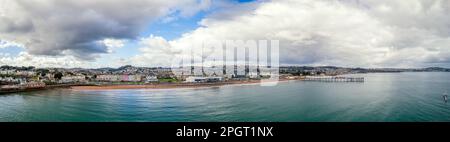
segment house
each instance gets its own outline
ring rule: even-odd
[[[97,75],[96,80],[100,81],[113,82],[117,81],[121,81],[122,79],[120,75]]]
[[[83,75],[79,75],[75,76],[63,76],[61,79],[61,83],[69,83],[78,82],[82,82],[86,81],[86,77]]]
[[[21,84],[20,87],[29,89],[36,88],[42,88],[46,86],[46,84],[42,82],[26,82],[28,83]]]
[[[142,77],[144,76],[140,75],[97,75],[97,78],[95,78],[99,81],[113,82],[117,82],[120,81],[125,82],[140,82],[142,81]]]
[[[145,83],[149,83],[158,82],[159,81],[157,77],[155,76],[147,76],[145,80]]]
[[[7,77],[0,77],[0,81],[10,84],[17,84],[23,82],[27,81],[26,80],[25,78],[21,78]]]
[[[141,82],[142,80],[142,75],[122,75],[122,77],[121,81],[128,82]]]
[[[257,72],[250,72],[248,75],[249,78],[254,79],[260,78],[260,77]]]
[[[2,70],[1,69],[0,74],[5,75],[11,75],[15,74],[16,70]]]
[[[35,72],[33,71],[18,71],[17,70],[16,75],[23,76],[25,76],[30,77],[35,75]]]
[[[42,82],[25,82],[27,83],[16,84],[8,85],[4,85],[0,86],[0,89],[8,90],[11,89],[28,89],[43,88],[47,85],[46,84]]]

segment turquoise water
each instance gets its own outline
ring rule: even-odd
[[[450,73],[384,73],[379,74],[360,74],[351,76],[366,76],[366,83],[331,83],[295,81],[280,83],[276,86],[270,87],[265,87],[257,85],[240,85],[209,88],[161,90],[122,90],[100,91],[77,91],[66,89],[62,89],[21,93],[0,96],[0,121],[93,121],[97,122],[112,121],[225,121],[262,121],[279,122],[306,121],[310,122],[335,121],[341,122],[360,121],[450,121],[450,104],[443,101],[442,95],[446,90],[450,92]]]

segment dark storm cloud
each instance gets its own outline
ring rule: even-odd
[[[25,20],[23,19],[19,20],[15,20],[8,18],[4,17],[0,17],[0,21],[2,21],[2,24],[0,24],[0,32],[3,33],[22,33],[29,32],[33,30],[33,25],[30,20]]]

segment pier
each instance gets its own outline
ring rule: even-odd
[[[305,77],[304,81],[309,81],[326,82],[363,82],[365,81],[364,77],[342,77],[326,76],[309,76]]]

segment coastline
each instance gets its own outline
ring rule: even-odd
[[[88,86],[71,86],[70,89],[78,91],[87,91],[106,90],[113,90],[134,89],[164,89],[185,88],[199,88],[216,87],[230,85],[238,85],[243,84],[241,85],[252,84],[256,84],[261,83],[261,80],[250,80],[246,81],[228,81],[224,82],[208,83],[177,83],[157,84],[136,85],[108,85]],[[278,81],[290,81],[286,79],[285,79],[281,79]]]
[[[109,90],[114,90],[137,89],[179,89],[200,88],[217,87],[231,85],[246,85],[257,84],[261,83],[261,80],[236,80],[234,81],[215,82],[211,83],[181,83],[183,82],[175,83],[166,83],[144,84],[140,85],[120,84],[106,84],[102,85],[84,84],[74,84],[52,85],[48,85],[44,87],[34,88],[26,88],[16,89],[0,90],[0,95],[15,93],[24,92],[36,91],[52,89],[61,88],[65,88],[77,91],[86,91]],[[289,79],[281,78],[277,81],[280,82],[294,80],[301,80],[299,79]]]
[[[94,84],[71,84],[55,85],[51,85],[39,88],[31,88],[11,90],[0,90],[0,94],[4,94],[22,92],[34,91],[50,89],[59,88],[65,88],[70,89],[76,91],[89,91],[112,90],[116,90],[139,89],[179,89],[200,88],[217,87],[231,85],[247,85],[264,83],[277,82],[287,82],[291,81],[308,80],[305,78],[298,77],[286,78],[282,77],[275,81],[266,81],[262,82],[263,80],[231,80],[221,82],[199,83],[187,83],[183,82],[171,83],[165,83],[143,84],[100,84],[102,85]],[[326,81],[330,82],[329,80]]]
[[[48,85],[44,87],[25,88],[21,88],[7,89],[0,89],[0,95],[8,94],[12,93],[27,92],[37,91],[53,89],[60,88],[70,88],[74,86],[86,86],[88,85],[76,84],[62,84],[60,85]]]

